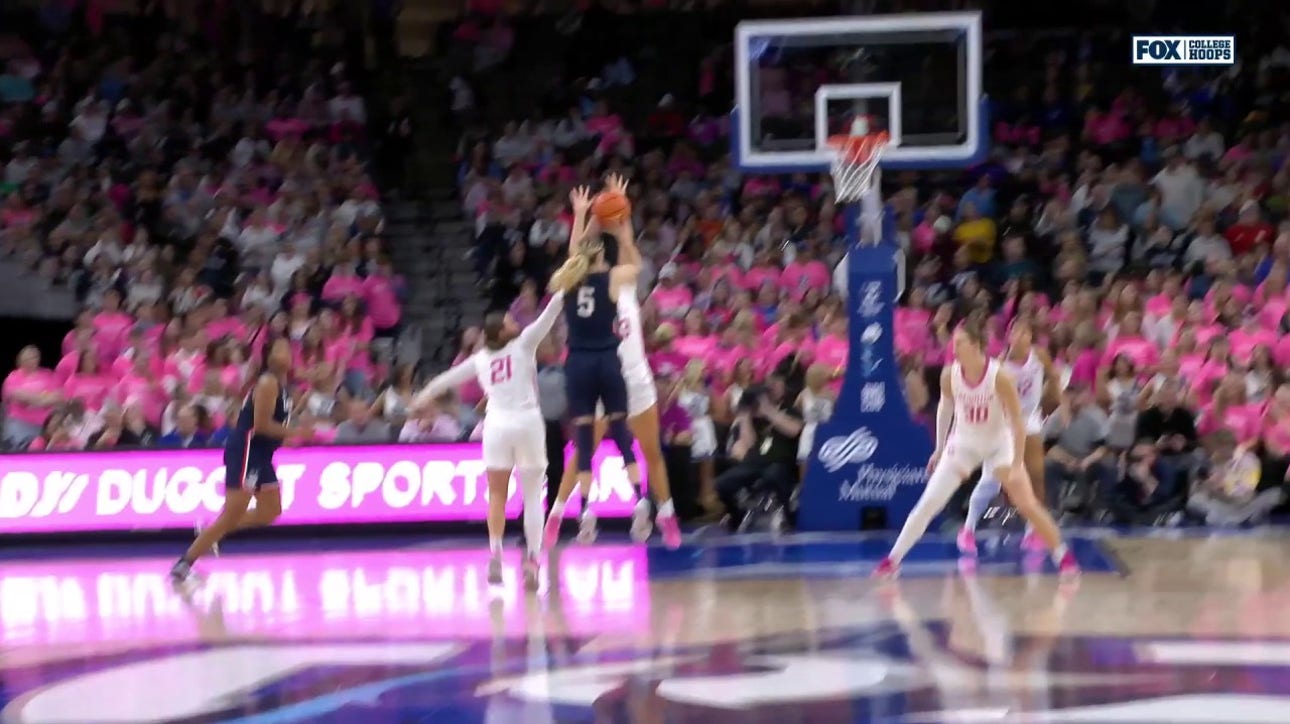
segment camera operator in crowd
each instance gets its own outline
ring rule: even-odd
[[[786,383],[782,375],[772,374],[767,377],[764,387],[755,385],[744,391],[737,404],[736,414],[731,428],[729,455],[736,464],[715,479],[716,491],[728,514],[728,526],[737,531],[747,516],[754,493],[765,492],[775,496],[775,501],[788,518],[792,516],[790,504],[799,482],[797,459],[798,443],[803,421],[786,392]]]

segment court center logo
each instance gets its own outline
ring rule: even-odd
[[[1235,36],[1133,36],[1132,41],[1132,62],[1136,65],[1232,65],[1235,61]]]
[[[818,461],[830,472],[834,472],[849,464],[860,464],[872,458],[878,447],[878,440],[867,427],[860,427],[849,435],[831,438],[823,443],[817,455]]]

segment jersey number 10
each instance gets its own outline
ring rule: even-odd
[[[965,409],[966,422],[970,424],[982,424],[987,422],[989,418],[989,404],[969,404]]]

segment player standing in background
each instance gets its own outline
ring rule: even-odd
[[[618,351],[627,391],[627,425],[639,444],[646,460],[649,486],[657,503],[657,522],[666,545],[670,548],[680,547],[681,536],[675,513],[666,466],[661,447],[657,391],[645,349],[636,278],[624,284],[616,302],[617,330],[620,340]],[[594,234],[599,221],[587,221],[590,199],[587,188],[574,189],[570,196],[575,219],[570,244],[570,256],[577,254],[587,225]],[[639,269],[641,258],[635,243],[634,231],[629,214],[623,222],[604,229],[617,239],[619,263]],[[650,503],[647,498],[640,498],[633,511],[631,533],[634,540],[643,541],[651,534]],[[596,517],[585,508],[590,490],[584,486],[579,493],[585,507],[580,522],[579,538],[587,543],[595,537]],[[574,465],[567,465],[557,496],[557,505],[563,505],[570,495],[577,480]],[[600,414],[595,423],[593,449],[597,449],[608,429],[608,421]],[[612,174],[607,180],[607,189],[626,195],[627,183],[620,177]],[[632,481],[638,494],[640,490],[639,471]]]
[[[953,339],[955,363],[942,373],[940,402],[937,411],[935,450],[928,463],[930,475],[925,489],[906,521],[888,557],[881,561],[875,573],[879,577],[895,577],[901,560],[971,472],[978,467],[1001,482],[1011,501],[1044,541],[1063,576],[1078,573],[1078,564],[1062,540],[1060,532],[1044,505],[1038,501],[1024,468],[1025,422],[1014,383],[998,362],[986,355],[987,340],[983,329],[977,322],[967,322],[955,331]]]
[[[594,448],[594,424],[598,405],[603,406],[609,435],[619,449],[629,478],[639,486],[640,474],[632,448],[633,439],[625,420],[628,408],[627,389],[618,352],[617,313],[619,299],[625,294],[633,294],[640,267],[621,263],[611,268],[606,261],[604,244],[597,233],[586,233],[572,240],[569,259],[553,273],[549,286],[550,292],[566,296],[567,352],[565,363],[566,389],[570,419],[573,425],[576,454],[576,479],[582,490],[590,490]],[[558,496],[548,515],[543,542],[549,548],[557,543],[566,499]],[[584,507],[583,518],[594,528],[594,519],[588,507]]]
[[[1033,330],[1028,320],[1016,319],[1009,330],[1009,346],[1001,360],[1004,369],[1015,381],[1022,414],[1025,419],[1025,468],[1031,480],[1036,498],[1046,506],[1046,491],[1044,482],[1043,413],[1042,406],[1045,399],[1056,399],[1060,394],[1060,380],[1046,351],[1033,345]],[[977,551],[975,531],[984,514],[1001,489],[1001,483],[988,471],[983,471],[981,479],[970,497],[967,520],[957,539],[958,550],[965,555],[974,556]],[[1028,550],[1042,550],[1043,542],[1036,536],[1033,526],[1028,522],[1021,546]]]
[[[536,352],[539,344],[550,332],[564,304],[563,296],[553,297],[536,320],[521,331],[516,329],[503,312],[488,313],[483,324],[483,347],[462,362],[432,379],[412,400],[412,409],[424,409],[442,394],[476,377],[488,400],[482,431],[482,455],[488,482],[489,508],[487,521],[491,556],[487,580],[494,585],[502,583],[502,542],[506,521],[506,505],[512,473],[518,474],[523,497],[523,524],[528,551],[523,565],[524,585],[529,590],[537,590],[543,513],[542,484],[547,463],[544,422],[538,405]]]
[[[185,584],[193,578],[192,566],[202,556],[208,553],[228,534],[240,529],[270,525],[282,512],[281,493],[273,463],[274,452],[290,437],[307,438],[309,430],[290,426],[291,403],[288,380],[293,355],[289,339],[278,337],[265,344],[261,368],[263,372],[241,406],[233,432],[229,435],[224,452],[226,490],[224,507],[214,523],[202,530],[186,552],[171,568],[170,577],[174,584]],[[247,512],[252,498],[256,504],[255,509]]]

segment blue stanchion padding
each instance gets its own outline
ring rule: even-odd
[[[866,246],[852,246],[849,252],[848,296],[850,349],[843,385],[832,418],[819,424],[799,500],[798,529],[805,531],[856,531],[867,520],[867,527],[899,529],[925,486],[925,465],[932,451],[931,431],[913,420],[905,399],[901,376],[894,349],[894,309],[897,299],[897,248],[889,242]],[[849,226],[857,229],[853,204]]]

